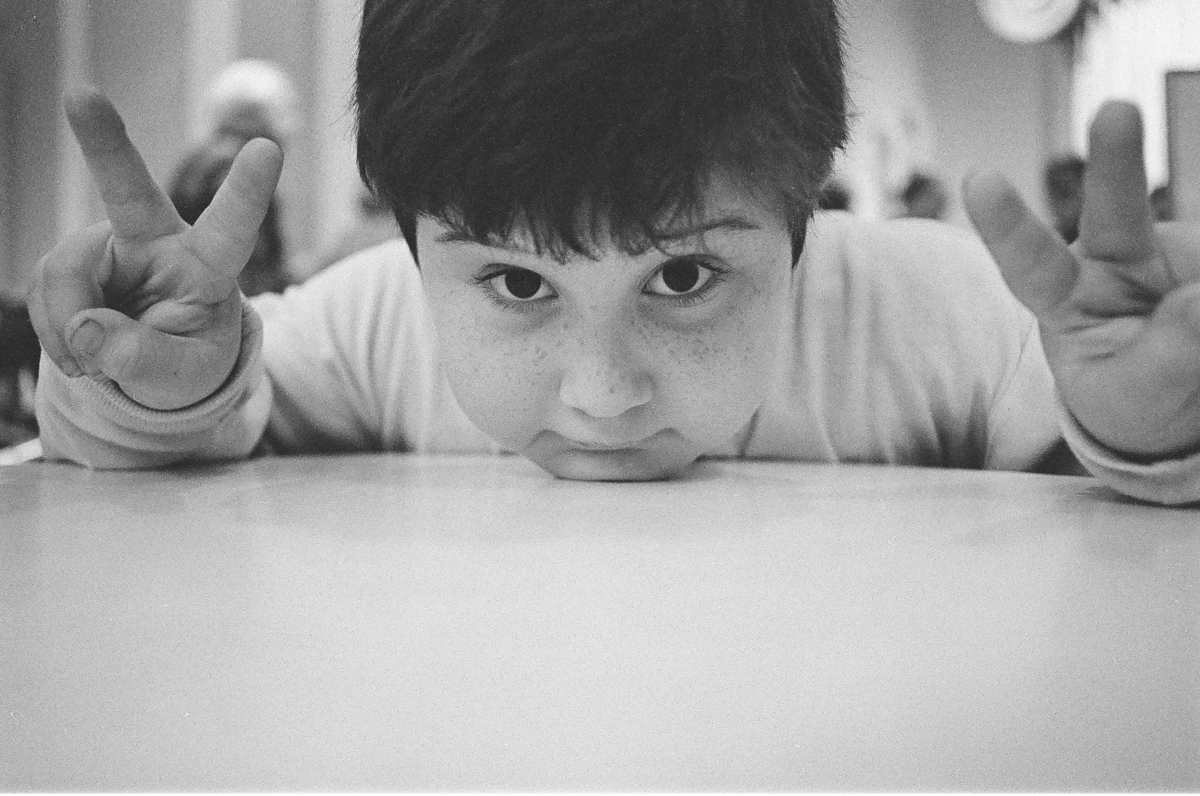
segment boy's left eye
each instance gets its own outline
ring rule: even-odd
[[[705,264],[698,258],[682,257],[668,261],[652,276],[645,288],[646,292],[656,295],[671,297],[679,297],[698,293],[708,286],[719,273],[716,269]]]

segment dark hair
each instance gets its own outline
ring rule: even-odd
[[[834,0],[365,0],[357,63],[358,163],[364,181],[390,205],[415,254],[415,217],[432,216],[477,240],[503,240],[526,228],[536,249],[561,258],[572,252],[588,255],[603,238],[633,253],[653,246],[670,223],[700,214],[709,179],[721,172],[782,213],[799,241],[836,151],[845,142],[847,124],[839,20]]]
[[[241,139],[217,138],[205,142],[188,152],[178,165],[168,186],[168,194],[180,217],[189,224],[194,224],[211,203],[227,175],[242,144]],[[249,296],[267,292],[282,292],[291,281],[285,269],[285,253],[276,200],[272,199],[260,229],[256,246],[239,277],[239,283],[244,293]]]

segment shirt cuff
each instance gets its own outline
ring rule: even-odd
[[[170,411],[152,409],[130,399],[111,379],[86,377],[68,379],[44,354],[38,388],[38,417],[46,457],[69,459],[94,468],[127,468],[156,467],[193,459],[234,458],[247,452],[258,440],[228,440],[229,435],[244,436],[246,430],[228,429],[226,420],[240,408],[245,408],[263,374],[261,354],[263,327],[257,312],[243,298],[241,347],[232,372],[218,391],[192,406]]]
[[[1099,442],[1082,427],[1059,398],[1057,402],[1060,422],[1064,438],[1083,466],[1098,479],[1118,492],[1144,501],[1168,505],[1180,505],[1200,503],[1200,452],[1177,458],[1169,458],[1147,463],[1131,461]]]

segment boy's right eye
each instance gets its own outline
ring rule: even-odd
[[[498,296],[508,301],[521,302],[528,302],[552,296],[553,292],[546,281],[537,273],[528,269],[512,266],[486,276],[484,280]]]

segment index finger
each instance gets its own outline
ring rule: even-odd
[[[101,93],[93,89],[81,89],[64,94],[64,106],[70,126],[79,144],[104,204],[116,237],[129,240],[148,241],[161,236],[176,233],[186,228],[170,200],[151,175],[140,154],[127,135],[124,123],[112,103]]]

